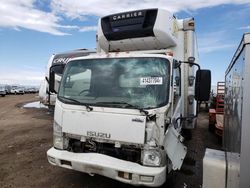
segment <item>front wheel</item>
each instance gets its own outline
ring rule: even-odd
[[[215,133],[215,125],[211,123],[209,123],[209,131],[213,133],[214,131]]]
[[[165,184],[161,187],[172,187],[176,184],[177,180],[177,175],[176,171],[172,170],[169,174],[168,173],[166,177],[166,181]]]
[[[182,129],[182,135],[185,139],[186,140],[191,140],[192,138],[192,134],[191,129]]]

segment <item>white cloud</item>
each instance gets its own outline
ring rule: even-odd
[[[19,66],[14,68],[12,67],[8,67],[7,65],[3,65],[2,68],[1,70],[0,68],[0,84],[10,84],[29,85],[40,85],[41,82],[44,78],[44,70],[41,68],[33,66],[25,65]]]
[[[1,0],[0,9],[0,27],[5,28],[12,28],[18,30],[20,30],[20,28],[24,28],[42,32],[49,33],[55,35],[66,35],[68,34],[64,32],[59,30],[59,28],[63,28],[70,29],[74,28],[76,26],[64,26],[59,24],[61,18],[51,13],[40,10],[35,7],[35,0]]]
[[[79,29],[79,27],[78,26],[64,25],[58,25],[57,28],[71,29]]]
[[[161,7],[175,13],[182,10],[187,12],[196,10],[200,8],[210,7],[225,4],[246,4],[250,5],[250,0],[191,0],[187,1],[165,0],[142,0],[138,1],[132,0],[109,0],[104,2],[101,0],[86,0],[82,1],[76,0],[42,0],[1,0],[0,9],[0,28],[11,28],[17,30],[24,28],[56,35],[66,35],[70,34],[64,31],[67,29],[78,29],[83,32],[96,30],[96,26],[89,26],[85,28],[80,28],[77,26],[65,25],[59,24],[66,17],[73,19],[79,19],[84,22],[89,16],[102,16],[114,13],[137,9],[156,8]],[[46,6],[50,8],[52,12],[47,12],[41,8]]]
[[[216,43],[212,45],[207,45],[199,48],[201,53],[209,53],[220,50],[223,50],[234,47],[236,46],[233,44],[226,44]]]
[[[248,26],[246,26],[238,28],[240,30],[250,30],[250,25]]]
[[[81,28],[78,30],[82,32],[97,31],[97,26],[86,26]]]
[[[0,84],[10,84],[27,85],[40,85],[41,82],[44,78],[43,74],[39,72],[35,72],[31,74],[29,73],[31,72],[22,71],[18,71],[7,75],[1,75],[0,78],[1,82]],[[35,75],[36,74],[38,75]]]
[[[182,10],[184,11],[195,10],[200,8],[211,7],[224,4],[250,4],[250,0],[190,0],[186,1],[166,0],[142,0],[138,1],[132,0],[109,0],[104,2],[103,0],[86,0],[82,1],[76,0],[52,0],[51,7],[55,13],[62,14],[70,18],[74,19],[76,18],[83,19],[90,15],[101,16],[119,12],[127,11],[136,9],[155,8],[161,7],[175,13]]]
[[[199,37],[198,41],[199,51],[201,53],[209,53],[220,50],[224,50],[230,48],[235,47],[235,44],[233,43],[227,42],[228,40],[224,37],[228,35],[226,35],[226,31],[219,31],[210,33],[203,34],[203,35]]]

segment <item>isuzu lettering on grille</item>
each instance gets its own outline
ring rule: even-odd
[[[87,136],[92,137],[94,137],[106,139],[110,139],[111,138],[111,134],[107,133],[104,133],[92,131],[87,131]]]

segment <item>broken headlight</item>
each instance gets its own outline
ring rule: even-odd
[[[67,139],[63,136],[62,127],[55,121],[54,120],[53,129],[53,144],[55,148],[60,149],[66,149],[68,146],[68,139]]]
[[[143,150],[142,155],[142,161],[143,165],[148,166],[162,166],[164,164],[165,160],[165,158],[162,152],[156,149],[151,149],[147,150]]]

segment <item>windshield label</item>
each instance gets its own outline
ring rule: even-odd
[[[163,80],[162,77],[143,77],[141,78],[140,79],[140,85],[162,85],[163,84]]]

